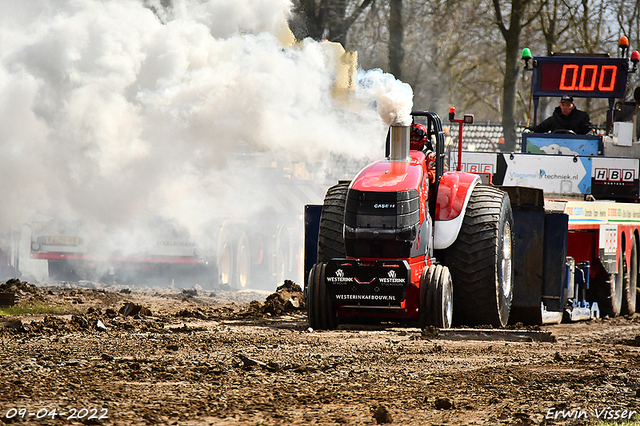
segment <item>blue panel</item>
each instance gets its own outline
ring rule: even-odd
[[[579,190],[583,194],[591,194],[592,170],[591,157],[579,157],[579,159],[582,163],[586,172],[585,176],[583,178],[578,185]]]
[[[548,311],[562,312],[564,308],[566,296],[566,290],[563,284],[566,272],[565,264],[568,235],[568,215],[564,213],[545,213],[544,234],[544,250],[543,273],[542,299]]]
[[[601,149],[602,145],[602,137],[593,135],[579,135],[563,134],[541,133],[523,133],[523,152],[528,153],[540,154],[592,156],[596,156]]]
[[[513,229],[514,235],[512,251],[513,273],[513,286],[514,292],[510,319],[510,323],[521,322],[527,324],[542,324],[540,305],[541,301],[542,275],[540,271],[543,260],[544,208],[534,208],[526,206],[513,206],[513,207],[514,225]]]
[[[313,266],[317,261],[318,238],[320,218],[323,205],[305,205],[304,215],[305,223],[305,254],[304,265],[305,269],[304,280],[304,286],[306,287],[308,280],[308,276]]]

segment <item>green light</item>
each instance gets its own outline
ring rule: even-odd
[[[528,48],[524,48],[522,51],[522,60],[527,60],[532,59],[532,55],[530,49]]]

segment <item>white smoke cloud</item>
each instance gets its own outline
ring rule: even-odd
[[[31,0],[30,2],[0,2],[0,163],[0,229],[29,221],[35,214],[86,221],[103,241],[122,252],[134,251],[147,239],[148,222],[158,216],[170,219],[196,236],[204,235],[213,222],[227,216],[259,211],[277,196],[257,165],[243,159],[261,154],[277,161],[321,163],[333,154],[356,158],[381,158],[385,128],[371,103],[355,109],[341,106],[331,96],[336,61],[320,43],[309,40],[289,48],[280,43],[290,5],[290,0],[243,0],[175,1],[172,9],[163,9],[159,1],[122,0],[106,2],[95,0]],[[375,98],[385,122],[406,121],[407,86],[378,71],[360,79],[357,99]],[[394,113],[389,106],[401,100],[402,113]],[[402,95],[384,95],[387,90],[400,91]],[[238,151],[248,154],[238,161]]]
[[[385,73],[378,69],[368,71],[359,73],[358,76],[358,96],[363,99],[375,99],[377,105],[377,109],[384,123],[389,126],[394,125],[409,126],[412,122],[411,112],[413,104],[413,91],[410,85],[401,81],[396,79],[393,75]]]

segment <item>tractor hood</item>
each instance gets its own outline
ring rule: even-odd
[[[392,192],[412,190],[417,190],[424,179],[424,172],[425,154],[419,151],[410,151],[410,162],[394,162],[387,159],[375,162],[364,168],[356,177],[351,184],[351,188],[361,191],[370,192]]]

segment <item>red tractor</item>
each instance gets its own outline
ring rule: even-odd
[[[511,259],[513,216],[509,196],[496,187],[482,183],[479,175],[458,171],[444,171],[445,136],[441,119],[433,112],[413,111],[413,117],[425,117],[426,140],[435,142],[435,152],[427,149],[410,149],[410,126],[391,126],[387,142],[387,157],[367,166],[350,182],[341,182],[327,190],[322,208],[306,210],[307,301],[309,326],[315,329],[335,329],[341,322],[382,321],[418,321],[421,327],[432,326],[448,328],[454,325],[482,325],[503,326],[507,324],[513,295],[512,263]],[[450,121],[462,122],[454,119],[454,113],[450,113]],[[311,230],[317,222],[317,235]]]

